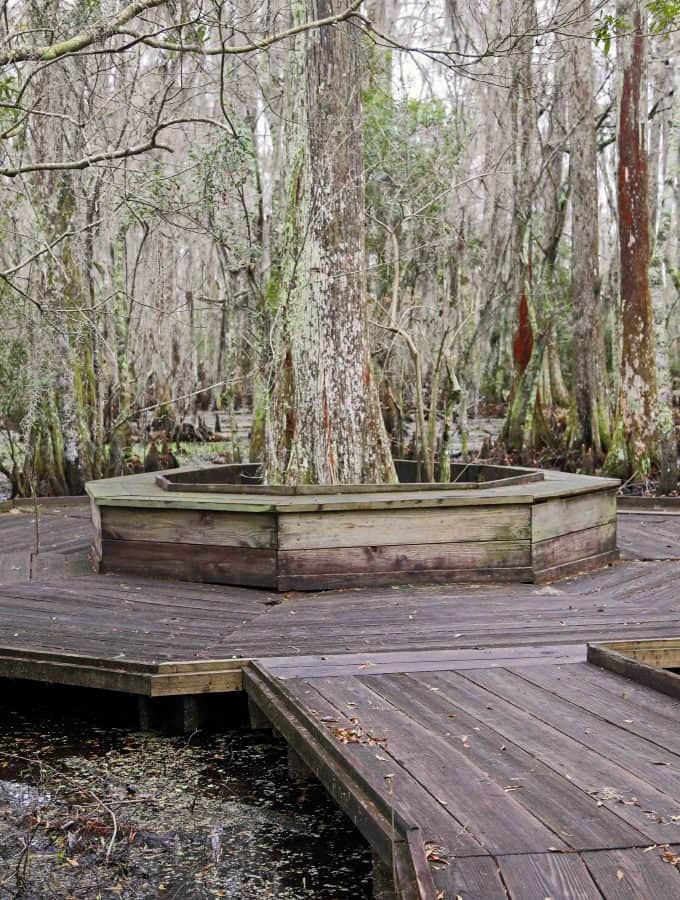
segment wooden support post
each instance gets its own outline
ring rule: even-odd
[[[184,696],[152,698],[144,696],[138,696],[139,726],[142,731],[155,731],[164,733],[181,734],[190,733],[199,729],[203,726],[205,719],[204,711],[199,697],[194,695],[184,695]]]
[[[290,780],[299,783],[307,783],[315,780],[315,775],[305,762],[293,748],[288,747],[288,773]]]
[[[180,720],[178,723],[183,733],[190,733],[199,729],[203,726],[205,717],[198,699],[195,695],[186,695],[177,698],[178,704],[178,716]]]
[[[152,699],[146,696],[140,695],[137,697],[138,705],[138,717],[139,729],[142,731],[151,731],[155,730],[153,713],[154,712]]]
[[[394,885],[393,873],[391,867],[373,850],[372,857],[372,874],[373,896],[374,900],[398,900],[397,894]]]
[[[248,697],[248,708],[250,725],[253,730],[272,730],[272,725],[271,723],[262,711],[252,699],[253,698]]]

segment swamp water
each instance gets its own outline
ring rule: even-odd
[[[122,715],[106,708],[111,701],[108,695],[90,695],[87,703],[100,706],[96,719],[82,708],[68,710],[70,692],[28,690],[19,696],[5,684],[0,700],[0,897],[98,900],[150,898],[181,900],[275,898],[328,900],[371,897],[370,854],[365,843],[318,783],[299,785],[288,780],[285,745],[268,732],[243,730],[198,733],[183,737],[167,737],[110,724]]]

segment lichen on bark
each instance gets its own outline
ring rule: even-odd
[[[266,477],[271,483],[378,483],[396,480],[371,365],[368,329],[366,281],[360,51],[358,32],[347,22],[298,35],[290,51],[286,121],[287,183],[285,216],[281,242],[281,282],[273,329],[274,375],[267,420]],[[310,0],[293,12],[297,20],[324,18],[341,10],[337,0]]]

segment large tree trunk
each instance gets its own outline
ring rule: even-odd
[[[584,446],[599,458],[609,439],[609,414],[603,328],[603,313],[599,287],[598,184],[594,64],[591,44],[586,33],[576,38],[572,52],[570,122],[571,127],[570,168],[572,216],[572,247],[571,264],[573,319],[573,373],[574,413],[570,436],[572,446]],[[578,11],[583,30],[591,28],[590,0],[583,0]]]
[[[361,482],[384,482],[396,479],[371,368],[367,317],[361,99],[358,31],[345,22],[335,26],[316,29],[297,38],[289,71],[289,100],[287,114],[288,190],[278,302],[274,332],[274,384],[268,419],[266,475],[271,482],[331,484]],[[340,0],[307,0],[305,14],[308,19],[328,17],[344,8]]]
[[[616,433],[606,463],[607,469],[620,475],[647,474],[656,452],[657,421],[654,325],[649,280],[649,269],[651,258],[648,189],[647,155],[645,141],[646,104],[644,100],[646,41],[640,0],[619,0],[616,13],[633,28],[617,39],[620,72],[618,190],[620,285],[622,325],[622,357]]]

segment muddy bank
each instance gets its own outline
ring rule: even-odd
[[[55,704],[34,704],[30,714],[6,696],[0,702],[0,897],[47,898],[174,898],[180,900],[211,898],[315,898],[327,900],[370,897],[370,855],[368,848],[318,784],[298,786],[288,781],[285,746],[266,732],[252,732],[245,729],[219,733],[197,733],[189,737],[167,737],[92,722],[90,717],[55,713]],[[108,698],[98,695],[96,702],[106,704]]]

